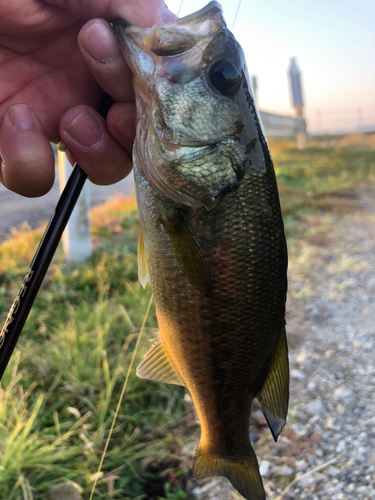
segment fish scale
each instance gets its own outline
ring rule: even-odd
[[[285,238],[274,169],[250,89],[242,50],[226,27],[219,4],[212,2],[201,11],[163,26],[145,29],[118,22],[115,27],[125,57],[133,72],[137,102],[138,124],[133,159],[140,228],[138,250],[139,274],[143,285],[150,279],[155,301],[160,334],[136,371],[140,377],[183,385],[190,391],[201,425],[201,439],[197,449],[193,470],[196,476],[222,475],[228,478],[247,500],[263,500],[265,495],[255,455],[249,439],[249,425],[253,399],[257,396],[275,440],[283,428],[287,414],[289,377],[285,328],[286,274],[287,261]],[[221,119],[215,120],[213,103],[217,103]],[[201,58],[197,56],[195,45],[200,47]],[[139,50],[145,52],[139,65]]]

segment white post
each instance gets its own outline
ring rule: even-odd
[[[297,149],[304,149],[307,143],[306,128],[306,122],[303,111],[304,102],[302,88],[301,74],[299,69],[296,63],[296,58],[292,56],[290,66],[288,72],[292,102],[297,112],[298,123],[297,138]]]
[[[92,253],[92,244],[90,220],[89,216],[90,204],[90,187],[87,181],[84,186],[69,220],[67,227],[63,234],[63,248],[65,256],[69,261],[76,262],[81,262],[86,260]],[[59,177],[60,195],[62,192],[66,183],[72,172],[72,167],[68,161],[64,152],[58,150],[58,163]]]

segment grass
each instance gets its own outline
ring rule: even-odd
[[[317,212],[329,214],[333,212],[344,214],[356,209],[356,190],[365,189],[375,185],[375,134],[370,135],[353,135],[337,137],[326,137],[310,138],[306,150],[297,150],[294,143],[278,139],[271,139],[270,146],[274,162],[287,237],[291,249],[295,236],[304,236],[304,225],[300,222],[308,216]]]
[[[88,262],[78,266],[64,263],[61,251],[54,259],[25,327],[17,349],[3,378],[0,393],[0,497],[9,500],[23,498],[48,498],[50,485],[70,479],[84,488],[84,498],[88,497],[114,413],[135,343],[150,297],[150,289],[143,290],[137,280],[136,253],[137,218],[134,200],[119,200],[92,211],[96,251]],[[129,387],[121,409],[94,498],[123,498],[134,498],[143,493],[143,473],[139,464],[142,457],[170,455],[172,443],[169,435],[183,410],[182,391],[175,387],[147,382],[136,377],[133,370],[129,382]],[[1,317],[5,316],[40,239],[42,231],[31,231],[24,227],[13,233],[13,237],[0,246],[0,277]],[[142,352],[157,329],[154,309],[147,320]]]
[[[345,141],[341,142],[345,145],[328,145],[324,142],[310,141],[309,147],[304,150],[296,150],[292,144],[273,141],[271,144],[284,217],[292,216],[297,217],[306,212],[317,209],[327,209],[327,196],[346,197],[355,189],[375,184],[375,140],[372,148],[351,144],[347,146]]]
[[[51,486],[69,479],[83,488],[82,498],[88,499],[136,341],[150,297],[150,289],[143,290],[137,279],[136,254],[137,219],[135,201],[130,199],[118,199],[92,210],[92,220],[95,252],[86,263],[75,265],[65,263],[60,248],[53,261],[0,386],[0,498],[9,500],[49,498]],[[185,475],[179,460],[182,433],[177,430],[178,423],[190,409],[183,401],[184,392],[181,388],[149,382],[137,378],[133,369],[127,390],[93,498],[153,499],[181,500],[186,497],[182,487]],[[375,142],[372,137],[324,138],[310,143],[308,149],[299,151],[289,142],[275,140],[271,143],[287,230],[291,247],[304,217],[316,210],[350,210],[355,188],[375,186]],[[42,235],[43,229],[33,231],[24,226],[14,231],[10,239],[0,244],[0,316],[4,318],[19,287]],[[136,365],[157,328],[154,308],[146,320],[146,328]]]

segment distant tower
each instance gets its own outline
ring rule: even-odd
[[[251,85],[253,92],[254,98],[257,105],[258,106],[259,106],[258,99],[258,80],[256,75],[253,75],[251,78]]]
[[[304,107],[302,88],[301,78],[301,74],[299,69],[296,63],[296,58],[293,56],[290,60],[290,65],[288,71],[290,90],[292,105],[296,110],[298,121],[297,141],[297,145],[298,149],[304,149],[306,146],[306,121],[304,118],[303,105]]]

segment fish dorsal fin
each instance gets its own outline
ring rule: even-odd
[[[147,352],[138,366],[136,372],[139,377],[160,382],[185,386],[182,382],[173,367],[164,348],[159,333],[156,336],[156,341],[153,345]]]
[[[268,374],[257,396],[257,398],[261,406],[264,415],[267,421],[275,441],[276,441],[282,430],[285,424],[288,410],[289,392],[289,372],[288,353],[285,328],[283,328],[280,334],[279,342]]]
[[[174,252],[181,268],[192,285],[203,294],[208,297],[211,295],[212,287],[210,274],[208,266],[200,246],[189,225],[184,215],[181,211],[177,211],[173,222],[161,222],[171,243]]]
[[[144,241],[141,225],[139,225],[138,231],[137,252],[138,274],[139,279],[144,289],[148,281],[150,280],[146,256]]]

